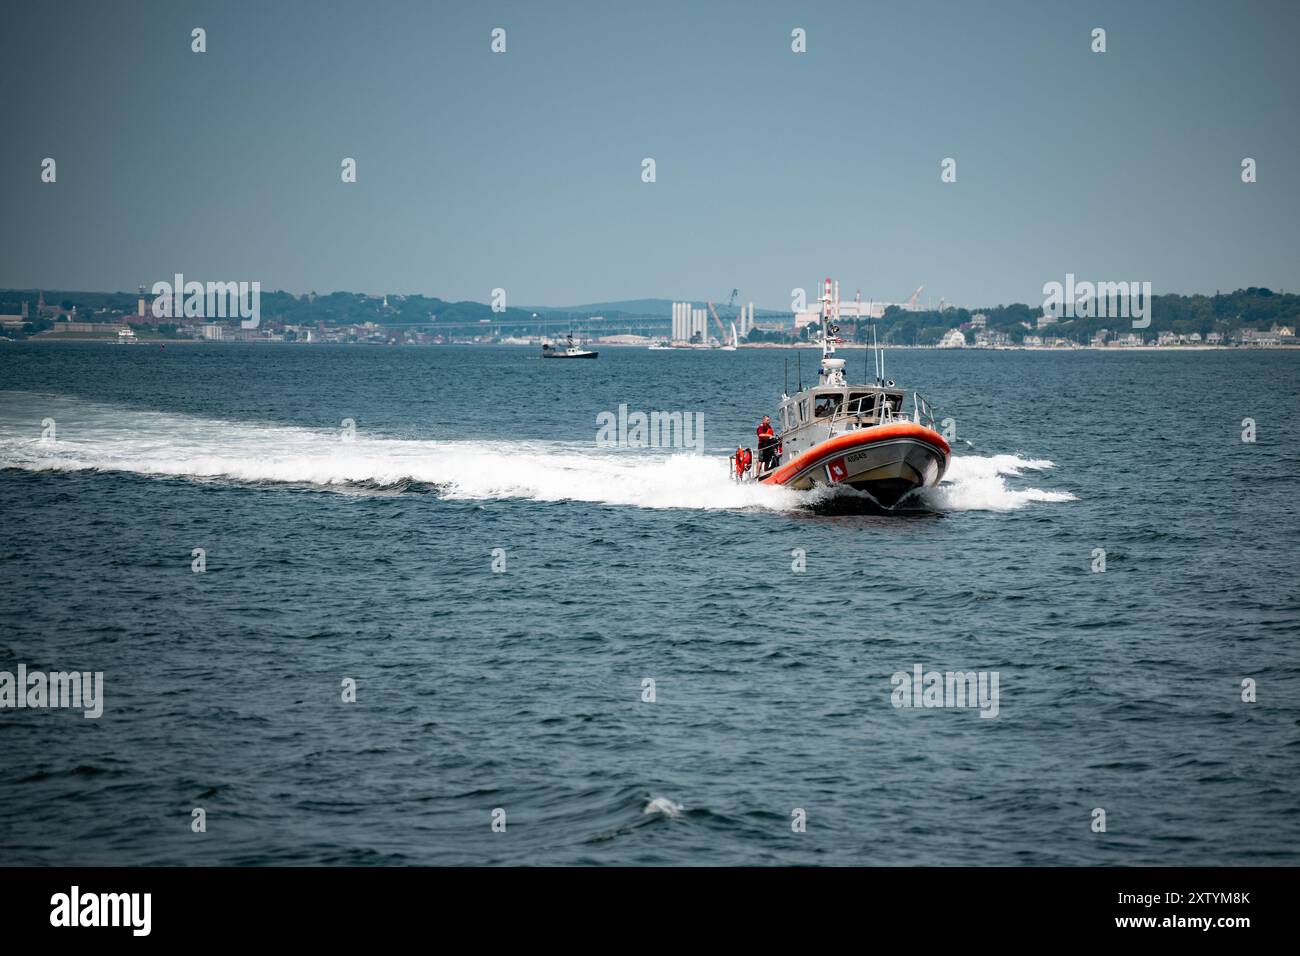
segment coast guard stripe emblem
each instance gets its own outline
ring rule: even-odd
[[[827,477],[831,483],[837,483],[843,480],[847,475],[847,470],[844,458],[840,457],[830,462],[826,465]]]

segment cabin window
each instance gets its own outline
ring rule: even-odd
[[[831,418],[839,408],[842,398],[841,394],[834,393],[817,396],[814,412],[815,417],[820,418]]]

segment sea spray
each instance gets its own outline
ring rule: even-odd
[[[251,484],[281,484],[353,492],[435,488],[442,497],[455,500],[523,499],[537,501],[577,501],[614,506],[719,510],[757,509],[790,513],[818,504],[825,491],[804,492],[730,479],[727,457],[644,449],[594,449],[590,443],[516,440],[449,441],[392,438],[360,431],[353,442],[341,442],[338,430],[224,421],[58,398],[6,393],[19,399],[0,421],[0,466],[35,471],[99,471]],[[1075,500],[1071,492],[1011,487],[1007,480],[1053,468],[1051,461],[1009,455],[979,456],[953,456],[943,483],[914,497],[918,505],[942,511],[1013,511],[1036,502],[1057,503]],[[52,408],[63,440],[56,444],[36,442],[27,424],[34,413]],[[35,407],[24,412],[23,401]]]

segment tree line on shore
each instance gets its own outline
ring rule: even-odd
[[[1063,318],[1040,328],[1038,319],[1044,313],[1043,306],[1017,303],[976,309],[950,307],[940,310],[907,311],[895,305],[889,306],[881,318],[874,320],[876,335],[882,344],[909,345],[936,345],[951,329],[970,328],[974,315],[984,314],[986,331],[1005,334],[1013,344],[1020,344],[1026,335],[1067,338],[1073,341],[1088,341],[1102,331],[1125,333],[1132,330],[1131,319],[1099,316]],[[1300,295],[1276,292],[1266,288],[1252,287],[1209,296],[1170,294],[1152,296],[1150,308],[1151,324],[1140,331],[1148,337],[1166,331],[1181,335],[1219,333],[1226,339],[1236,337],[1246,328],[1265,332],[1278,325],[1294,328],[1300,321]],[[847,318],[840,321],[843,332],[860,342],[870,340],[872,320]],[[791,340],[791,331],[753,329],[749,337],[752,342]],[[801,328],[798,335],[805,339],[816,334],[816,325]]]
[[[299,295],[277,291],[261,293],[261,315],[269,321],[291,325],[361,325],[369,321],[381,325],[465,325],[487,321],[499,326],[536,327],[543,321],[555,330],[588,319],[589,315],[550,312],[541,320],[526,309],[510,307],[498,312],[488,304],[470,301],[452,302],[420,295],[380,297],[350,292]],[[1040,330],[1037,323],[1043,306],[1015,303],[976,309],[950,307],[943,310],[908,311],[892,305],[874,322],[878,339],[887,344],[936,344],[950,329],[968,327],[976,314],[985,314],[985,329],[1003,334],[1015,344],[1031,333],[1085,341],[1104,329],[1114,332],[1130,329],[1129,319],[1090,317],[1064,318]],[[1252,287],[1209,296],[1170,294],[1152,296],[1148,336],[1165,331],[1182,334],[1219,332],[1228,339],[1247,329],[1266,331],[1277,325],[1294,326],[1300,321],[1300,295]],[[45,291],[46,312],[38,311],[41,293],[35,290],[0,290],[0,315],[20,315],[26,302],[29,321],[20,328],[9,327],[9,334],[33,334],[51,328],[55,318],[74,315],[81,321],[118,322],[137,311],[137,294]],[[663,316],[639,316],[618,312],[605,312],[603,326],[663,321]],[[754,329],[749,334],[750,341],[791,341],[792,329]],[[860,341],[870,337],[870,320],[844,319],[844,332]],[[174,321],[148,323],[165,333],[174,329]],[[797,335],[807,338],[816,328],[806,325]]]

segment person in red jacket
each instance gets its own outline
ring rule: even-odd
[[[750,470],[752,462],[752,454],[749,448],[745,447],[743,451],[743,473],[748,474]]]
[[[777,444],[775,433],[769,417],[765,415],[761,423],[756,429],[758,440],[758,447],[760,459],[760,474],[768,471],[773,467]]]
[[[735,470],[735,477],[738,481],[743,477],[745,469],[744,458],[744,451],[739,445],[733,458]]]

